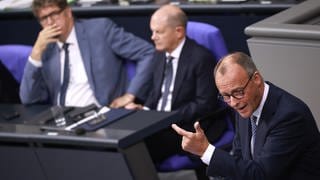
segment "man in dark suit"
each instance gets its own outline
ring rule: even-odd
[[[152,110],[167,111],[178,111],[182,118],[179,124],[187,129],[191,129],[193,124],[197,118],[203,116],[209,112],[215,110],[216,102],[216,95],[217,91],[211,74],[214,68],[216,60],[208,50],[194,41],[186,37],[186,30],[187,18],[185,14],[179,7],[172,5],[165,5],[158,9],[151,17],[150,26],[152,33],[152,37],[157,51],[153,61],[155,64],[153,71],[151,91],[147,100],[144,106]],[[180,146],[181,138],[170,128],[160,132],[146,140],[151,156],[155,162],[160,162],[170,155],[183,152]],[[167,75],[168,63],[172,63],[173,76],[168,86],[166,84],[168,80]],[[218,136],[223,130],[225,126],[224,121],[215,125]],[[126,108],[142,108],[142,105],[130,104]],[[166,94],[166,87],[168,87],[168,94]],[[169,55],[172,59],[168,60]],[[208,90],[213,93],[207,93]]]
[[[74,20],[71,9],[66,0],[34,0],[32,6],[33,13],[43,28],[39,33],[38,37],[34,45],[29,59],[26,65],[21,85],[20,94],[21,99],[24,104],[39,103],[48,103],[56,105],[77,106],[85,106],[91,104],[95,104],[103,106],[110,106],[115,108],[123,106],[137,98],[143,99],[143,92],[151,73],[150,66],[154,51],[152,45],[130,33],[126,32],[115,24],[109,19],[105,18]],[[125,60],[131,60],[136,61],[138,65],[137,72],[127,88],[127,74],[124,65]],[[61,98],[63,93],[66,98]],[[68,62],[66,57],[69,57]]]
[[[237,52],[225,56],[216,66],[214,73],[216,84],[222,99],[237,112],[236,117],[236,134],[233,144],[232,155],[222,150],[210,145],[197,121],[194,125],[195,133],[184,130],[176,125],[172,125],[173,129],[179,134],[183,136],[182,147],[187,151],[200,156],[203,161],[209,165],[207,173],[211,176],[222,176],[228,179],[266,179],[270,180],[287,179],[320,179],[320,135],[312,114],[306,104],[296,97],[268,82],[265,82],[250,57],[243,53]]]

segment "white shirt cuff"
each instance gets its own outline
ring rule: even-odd
[[[214,146],[210,144],[209,145],[204,153],[201,158],[201,159],[205,164],[209,165],[211,159],[215,150],[215,146]]]
[[[36,67],[42,67],[42,61],[38,61],[31,58],[31,56],[29,56],[28,60],[30,60],[28,61],[32,63],[30,64],[32,64]]]
[[[151,109],[149,107],[143,106],[143,110],[149,111]]]

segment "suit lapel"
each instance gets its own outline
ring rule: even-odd
[[[191,63],[187,61],[190,59],[192,59],[191,49],[190,44],[190,42],[187,37],[186,40],[181,52],[180,57],[178,63],[177,70],[176,74],[174,87],[172,97],[172,107],[174,107],[174,103],[176,98],[177,98],[177,94],[178,94],[183,83],[183,80],[185,76],[188,71],[188,63]]]
[[[250,144],[251,138],[251,130],[250,125],[251,127],[250,120],[251,119],[247,118],[246,119],[242,118],[237,112],[235,122],[237,122],[238,126],[239,127],[235,130],[239,131],[236,133],[239,134],[240,143],[243,159],[245,159],[250,160],[251,158]]]
[[[54,93],[57,94],[59,93],[61,84],[61,66],[60,55],[60,51],[58,45],[55,43],[50,43],[48,47],[48,52],[46,55],[51,58],[46,60],[48,61],[43,63],[48,64],[45,66],[43,66],[44,70],[44,72],[53,72],[48,74],[55,74],[55,76],[51,76],[47,78],[52,78]],[[44,59],[46,59],[45,57]]]
[[[91,62],[90,43],[85,31],[84,27],[79,21],[75,21],[75,30],[78,43],[80,51],[82,57],[88,80],[91,86],[92,89],[93,87],[93,92],[95,87],[92,85],[94,85],[93,80],[91,69],[92,69],[91,64],[92,66]]]
[[[156,61],[160,62],[156,64],[158,64],[158,67],[155,68],[155,74],[154,79],[155,87],[154,91],[155,93],[153,98],[157,98],[152,102],[158,102],[159,99],[161,95],[161,91],[164,75],[165,66],[166,60],[165,53],[161,53],[157,55]]]
[[[269,84],[270,86],[268,95],[266,101],[262,110],[261,116],[259,122],[259,124],[257,128],[257,132],[256,136],[254,156],[257,157],[257,153],[260,152],[265,142],[267,134],[270,128],[270,120],[274,114],[276,109],[279,96],[275,93],[274,88],[272,84]]]

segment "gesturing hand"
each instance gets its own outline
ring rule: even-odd
[[[184,150],[196,155],[201,156],[203,155],[209,144],[209,143],[204,133],[204,132],[200,126],[199,122],[194,123],[194,127],[196,131],[195,133],[187,131],[181,128],[175,124],[172,124],[172,128],[180,135],[183,136],[181,145],[183,149]]]

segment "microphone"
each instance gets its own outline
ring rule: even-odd
[[[77,135],[83,135],[87,132],[86,131],[84,128],[80,128],[70,129],[71,130],[59,127],[47,126],[41,126],[40,129],[41,131],[54,132],[58,132],[56,133],[60,132],[69,133],[73,133]]]
[[[82,128],[76,128],[74,131],[76,135],[82,135],[86,134],[86,129]]]
[[[104,116],[104,114],[108,112],[109,110],[110,112],[110,108],[109,108],[105,106],[101,108],[98,112],[93,112],[95,113],[83,119],[64,128],[66,130],[68,130],[77,129],[75,128],[85,123],[97,118]]]

